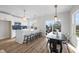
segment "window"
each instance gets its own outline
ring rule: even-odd
[[[55,22],[55,20],[51,19],[53,20],[47,20],[46,23],[46,34],[56,30],[56,29],[60,29],[58,30],[61,31],[61,20]]]
[[[61,30],[61,25],[60,21],[57,21],[57,23],[56,21],[54,25],[53,23],[53,30],[58,29],[59,29],[60,32]]]
[[[79,38],[79,11],[76,15],[76,34]]]
[[[54,20],[47,20],[46,23],[46,34],[51,32],[52,31],[53,21]]]

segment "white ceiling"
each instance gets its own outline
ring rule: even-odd
[[[0,5],[0,11],[4,11],[12,14],[18,16],[23,16],[24,14],[24,8],[26,11],[26,16],[29,18],[40,16],[51,14],[54,14],[55,10],[54,5]],[[65,12],[70,11],[72,6],[70,5],[58,5],[58,9],[57,7],[58,13],[62,13]]]

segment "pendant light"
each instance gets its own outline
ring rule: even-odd
[[[24,8],[24,17],[23,15],[22,19],[25,20],[27,19],[25,15],[26,11]]]
[[[54,18],[56,22],[58,20],[57,11],[57,7],[59,6],[55,5],[54,8],[55,6],[55,15]]]

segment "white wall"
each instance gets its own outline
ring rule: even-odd
[[[8,21],[1,21],[0,19],[0,41],[1,39],[10,38],[11,34],[10,36],[11,32],[10,30],[11,28],[10,29],[11,23]]]
[[[62,33],[65,33],[63,34],[68,33],[70,34],[70,12],[66,12],[62,14],[61,19],[62,17],[61,22],[61,29]]]
[[[11,38],[17,37],[16,36],[16,31],[12,29],[12,26],[11,29]],[[13,23],[15,22],[11,21],[11,26],[15,24]]]
[[[41,16],[36,18],[37,22],[36,24],[37,28],[41,31],[44,36],[45,36],[46,32],[46,20],[47,20],[51,19],[46,15],[45,16]]]

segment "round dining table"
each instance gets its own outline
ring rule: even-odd
[[[62,41],[66,40],[65,39],[65,35],[60,32],[56,33],[51,32],[49,33],[48,33],[46,37],[48,38],[48,43],[50,44],[49,47],[51,52],[54,52],[58,53],[57,45],[59,44],[60,46],[60,53],[62,53]],[[53,48],[50,46],[53,45]]]

